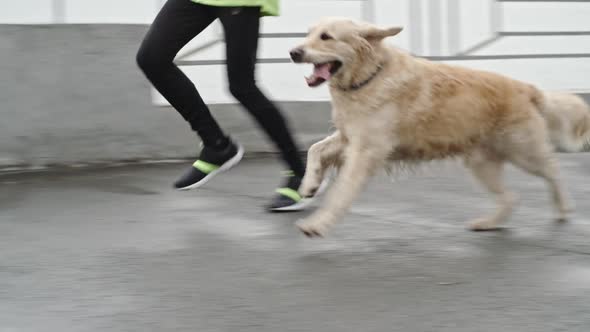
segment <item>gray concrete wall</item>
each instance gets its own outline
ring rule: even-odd
[[[135,52],[147,28],[142,25],[66,25],[28,26],[0,25],[0,112],[2,116],[0,123],[0,168],[45,166],[57,164],[66,165],[70,164],[155,159],[193,158],[198,150],[198,140],[180,116],[172,109],[155,107],[150,103],[149,85],[137,68],[135,62]],[[324,136],[330,129],[328,103],[279,103],[295,131],[303,149]],[[212,111],[223,127],[244,144],[248,152],[268,152],[274,149],[239,105],[214,105]]]
[[[184,121],[173,109],[155,107],[150,103],[149,84],[136,67],[135,54],[147,26],[119,25],[66,25],[30,26],[0,25],[0,110],[2,117],[0,124],[0,167],[17,166],[31,166],[146,159],[161,159],[195,157],[199,141]],[[303,148],[329,131],[329,108],[327,103],[281,103],[286,115],[297,132]],[[249,117],[236,105],[216,105],[211,109],[224,128],[243,142],[249,152],[262,152],[273,151]]]

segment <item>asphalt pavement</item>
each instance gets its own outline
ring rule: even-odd
[[[585,202],[590,189],[590,154],[560,155],[563,180],[578,209],[569,223],[556,224],[544,182],[511,168],[506,176],[509,187],[521,195],[521,202],[505,230],[498,232],[471,232],[466,229],[466,221],[490,212],[495,203],[457,163],[432,164],[415,174],[405,174],[394,181],[383,175],[373,180],[347,216],[324,239],[307,239],[294,226],[294,222],[308,213],[268,214],[262,209],[279,182],[281,168],[274,158],[249,159],[200,190],[176,193],[170,185],[188,164],[149,164],[90,169],[65,169],[33,173],[0,175],[0,332],[68,331],[277,331],[454,331],[535,331],[590,331],[590,205]]]

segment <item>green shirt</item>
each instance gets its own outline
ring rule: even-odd
[[[261,16],[279,16],[279,0],[190,0],[194,2],[212,6],[233,7],[261,7]]]

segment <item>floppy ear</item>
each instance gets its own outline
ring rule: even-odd
[[[394,36],[400,33],[404,29],[401,27],[392,27],[383,29],[372,25],[368,25],[363,27],[362,27],[360,31],[360,35],[364,38],[370,41],[379,41],[387,37]]]

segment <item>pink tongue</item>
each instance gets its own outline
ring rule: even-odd
[[[313,75],[317,77],[323,78],[325,81],[329,80],[331,76],[330,69],[330,64],[323,64],[319,66],[315,66],[314,69]]]

